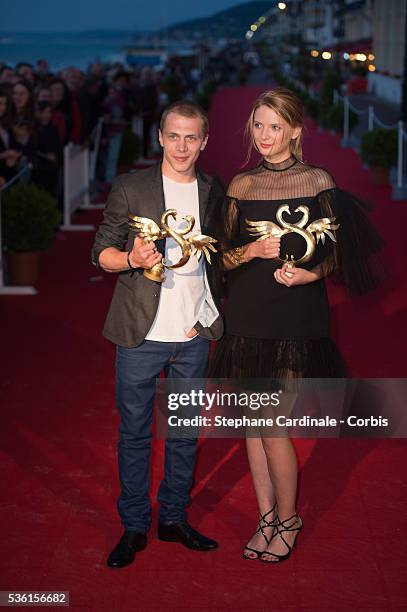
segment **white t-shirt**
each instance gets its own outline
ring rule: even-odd
[[[165,280],[161,285],[161,291],[158,309],[153,324],[146,336],[146,340],[166,342],[177,342],[188,341],[186,334],[198,320],[201,307],[205,299],[206,292],[204,266],[204,254],[198,262],[196,256],[192,256],[184,266],[172,270],[165,268]],[[180,183],[163,176],[163,184],[166,209],[174,209],[178,212],[176,220],[169,218],[168,223],[171,228],[180,229],[186,226],[186,222],[181,219],[187,215],[192,215],[195,219],[195,224],[191,232],[186,237],[200,232],[199,201],[197,180],[187,183]],[[181,257],[181,249],[172,237],[167,237],[165,248],[165,259],[168,264],[175,264]]]

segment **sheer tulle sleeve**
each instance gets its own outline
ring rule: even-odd
[[[237,198],[225,196],[223,203],[221,215],[222,220],[220,234],[220,243],[222,251],[224,252],[237,246],[237,237],[239,233],[239,207]]]
[[[244,175],[237,175],[232,180],[229,186],[220,211],[220,243],[222,251],[225,252],[241,245],[238,237],[240,233],[239,218],[239,198],[245,183],[245,179]]]
[[[336,217],[336,222],[340,226],[336,232],[336,243],[332,243],[332,250],[323,265],[328,266],[326,272],[332,274],[335,281],[346,286],[351,295],[362,295],[375,288],[383,278],[384,272],[384,266],[379,257],[379,253],[384,243],[382,239],[370,222],[367,216],[371,206],[361,201],[351,194],[338,188],[333,188],[322,192],[317,196],[324,216],[331,217]]]

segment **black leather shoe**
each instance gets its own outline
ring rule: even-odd
[[[136,552],[142,551],[147,545],[147,534],[130,531],[125,531],[116,547],[112,551],[108,557],[107,564],[109,567],[120,568],[124,567],[132,563],[134,560]]]
[[[217,542],[201,534],[190,526],[187,521],[175,524],[159,524],[158,529],[158,538],[163,541],[170,542],[177,542],[181,543],[188,548],[199,551],[205,551],[214,550],[219,547]]]

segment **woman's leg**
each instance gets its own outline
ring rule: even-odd
[[[291,440],[287,437],[276,437],[274,438],[262,438],[261,440],[264,450],[270,479],[273,484],[278,508],[278,512],[281,519],[291,516],[295,511],[297,488],[297,477],[298,471],[296,454]]]
[[[246,444],[248,459],[257,500],[260,514],[263,515],[271,509],[275,502],[275,497],[272,483],[270,477],[267,459],[261,436],[257,437],[250,437],[246,438]]]
[[[296,454],[291,440],[287,437],[281,437],[271,438],[265,437],[261,439],[265,454],[268,468],[269,476],[272,483],[277,504],[278,516],[280,521],[287,521],[288,518],[295,517],[284,526],[299,527],[301,522],[295,518],[296,510],[297,482],[298,470]],[[267,551],[280,555],[285,555],[289,550],[281,537],[274,537],[267,548]],[[298,531],[284,531],[283,536],[290,547],[293,545]],[[265,561],[276,561],[276,558],[266,555]]]
[[[260,521],[263,532],[259,529],[247,543],[247,547],[261,552],[267,549],[267,542],[264,536],[269,540],[273,532],[273,527],[267,527],[267,522],[271,522],[275,517],[275,513],[269,513],[275,503],[275,497],[272,483],[270,478],[267,459],[260,434],[256,437],[250,437],[246,438],[246,444],[248,459],[259,510],[261,516],[265,516],[265,519]],[[255,552],[246,549],[244,555],[254,559],[258,556]]]

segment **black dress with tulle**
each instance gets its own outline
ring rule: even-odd
[[[267,221],[262,227],[278,229],[292,228],[281,237],[280,257],[287,255],[297,260],[305,254],[307,244],[302,230],[314,231],[316,248],[308,262],[298,265],[309,270],[321,265],[324,275],[331,274],[335,280],[345,284],[351,294],[363,294],[375,287],[379,279],[371,260],[381,247],[382,241],[366,218],[366,206],[351,195],[337,188],[330,174],[323,169],[307,165],[293,158],[278,164],[263,163],[255,168],[236,176],[230,184],[222,215],[224,230],[222,247],[225,251],[255,240],[250,222]],[[330,335],[328,298],[324,278],[308,284],[288,287],[277,282],[273,273],[283,263],[268,259],[256,258],[226,273],[225,334],[215,349],[209,373],[213,377],[247,378],[336,377],[346,376],[346,370],[339,352]],[[321,221],[325,222],[325,231],[321,232]],[[319,237],[315,229],[320,228]]]

